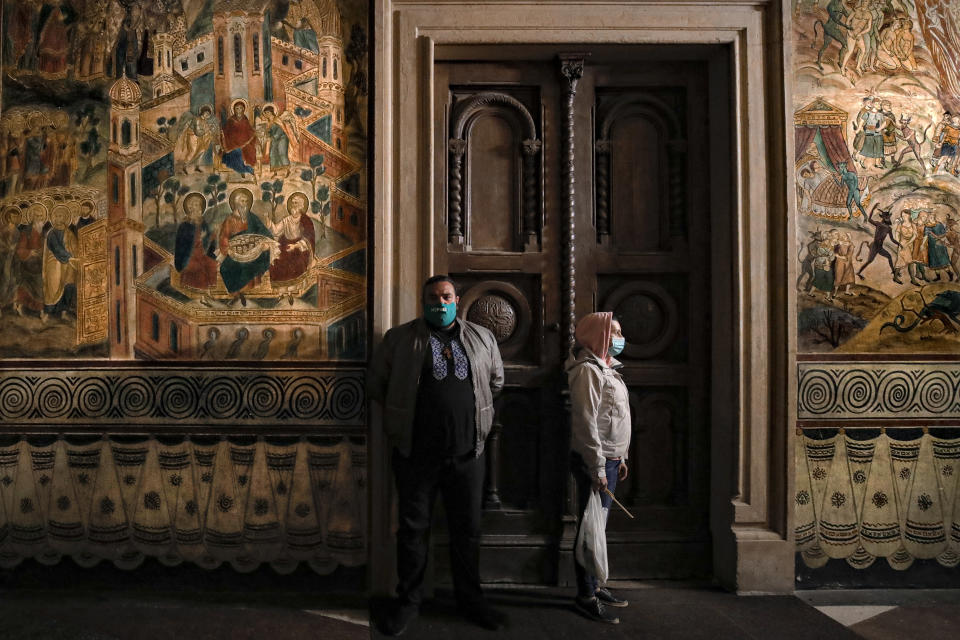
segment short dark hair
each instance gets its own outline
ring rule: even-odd
[[[429,286],[438,282],[449,282],[453,287],[455,292],[455,296],[459,296],[459,288],[457,284],[450,275],[443,274],[439,274],[432,276],[425,281],[421,289],[421,298],[423,294]]]

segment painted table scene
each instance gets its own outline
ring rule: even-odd
[[[368,5],[320,0],[160,0],[140,3],[127,0],[12,1],[4,6],[0,144],[0,359],[364,360],[366,345]]]

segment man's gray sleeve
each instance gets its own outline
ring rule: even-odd
[[[488,338],[490,341],[491,359],[490,376],[490,384],[492,396],[497,396],[502,389],[504,384],[504,376],[503,365],[499,347],[493,334],[488,332]]]

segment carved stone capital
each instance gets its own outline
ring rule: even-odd
[[[540,150],[542,145],[541,141],[534,139],[522,140],[522,146],[524,155],[528,156],[532,156],[537,154]]]
[[[466,141],[462,139],[450,138],[448,145],[448,149],[450,153],[457,156],[461,156],[465,153],[466,147]]]
[[[584,56],[580,55],[559,55],[561,66],[561,73],[568,82],[567,91],[575,93],[578,81],[582,77],[584,68]]]

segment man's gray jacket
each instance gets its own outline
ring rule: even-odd
[[[372,359],[367,378],[367,395],[383,407],[383,426],[390,441],[405,458],[411,454],[412,436],[419,380],[431,331],[422,317],[412,321],[388,330]],[[502,360],[495,337],[487,328],[462,319],[458,319],[461,329],[460,339],[469,358],[475,403],[476,446],[475,454],[478,458],[482,453],[493,422],[493,397],[502,389],[504,378]]]

